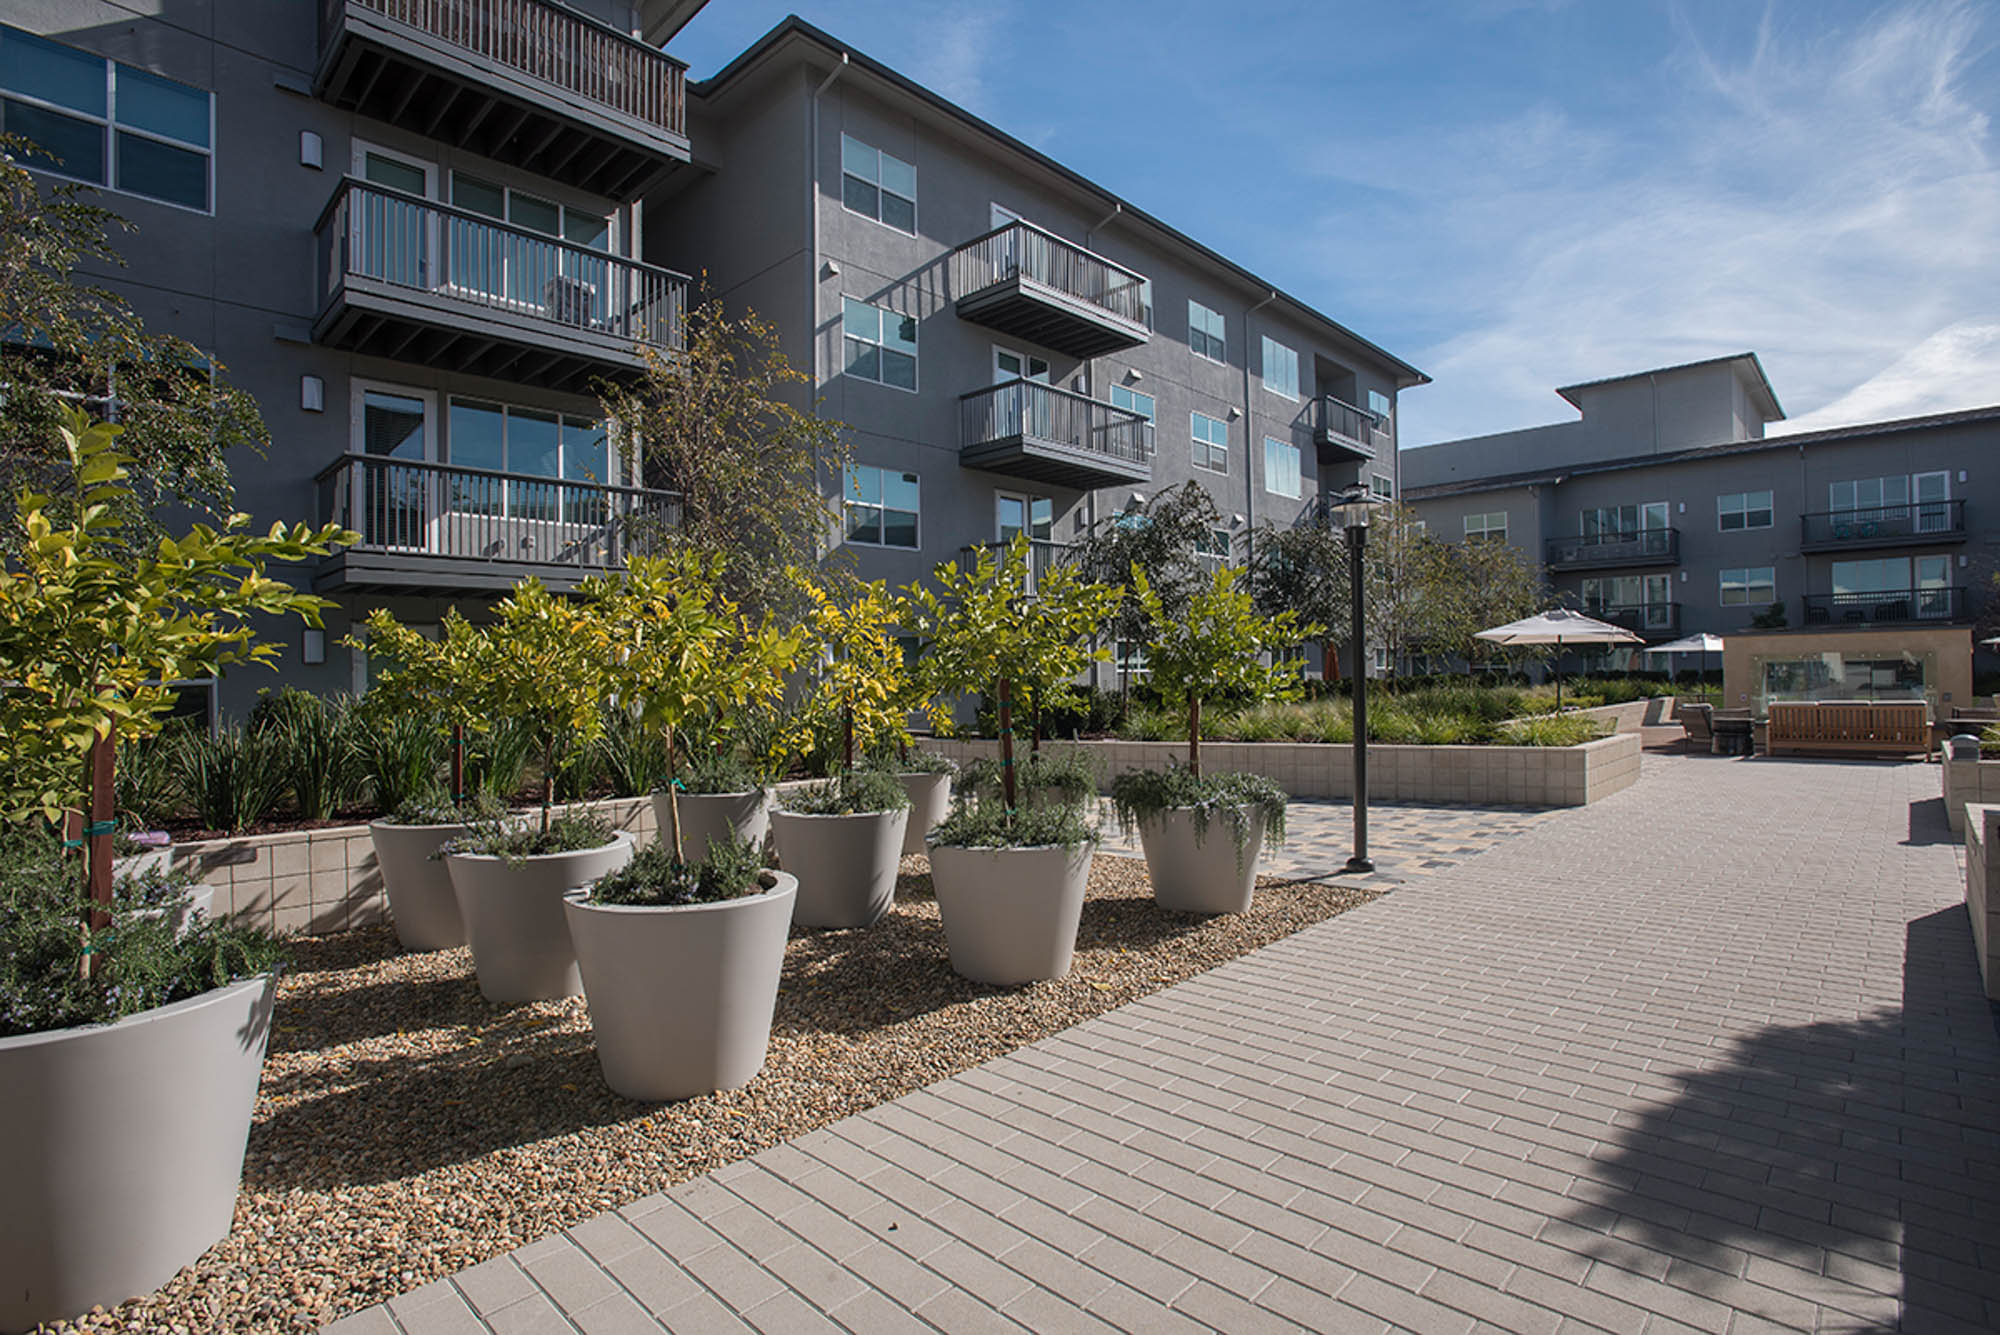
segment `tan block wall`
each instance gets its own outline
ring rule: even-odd
[[[2000,957],[1996,957],[1996,944],[2000,944],[2000,889],[1994,885],[1994,875],[2000,868],[1990,860],[1995,841],[2000,839],[2000,805],[1972,804],[1965,807],[1967,863],[1966,902],[1975,943],[1975,952],[1989,998],[2000,1001]]]
[[[1949,826],[1953,833],[1967,834],[1966,809],[1967,803],[2000,803],[2000,761],[1946,760],[1941,764],[1943,793]]]

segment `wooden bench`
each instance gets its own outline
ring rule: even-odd
[[[1773,702],[1768,709],[1768,749],[1770,754],[1843,754],[1906,755],[1929,752],[1930,726],[1927,704],[1922,701],[1871,702],[1833,701],[1829,702]]]

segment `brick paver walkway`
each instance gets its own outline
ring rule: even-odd
[[[2000,1046],[1979,986],[1933,767],[1648,757],[1641,784],[1598,805],[1533,822],[1497,847],[1251,956],[997,1061],[340,1322],[340,1335],[474,1331],[1126,1331],[1519,1332],[1991,1331],[2000,1325]]]

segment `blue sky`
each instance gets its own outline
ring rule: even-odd
[[[1747,349],[1759,353],[1796,430],[2000,403],[2000,173],[1991,118],[2000,104],[2000,3],[1984,0],[1264,0],[982,0],[834,0],[828,3],[715,0],[669,48],[705,77],[791,11],[911,76],[1299,296],[1435,377],[1402,399],[1400,435],[1405,446],[1569,418],[1553,386]]]

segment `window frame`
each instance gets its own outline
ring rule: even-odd
[[[900,392],[916,394],[921,392],[919,318],[842,293],[841,319],[842,357],[841,374],[865,383],[872,383]],[[850,368],[850,360],[846,354],[846,342],[850,338],[877,348],[877,377],[862,376]],[[910,321],[912,330],[909,353],[890,347],[882,341],[879,318],[888,317]],[[876,337],[870,340],[848,332],[846,321],[848,304],[861,305],[875,312],[878,317]],[[881,355],[884,351],[909,357],[912,364],[912,383],[908,386],[899,385],[882,378],[879,373],[883,363]]]
[[[842,130],[840,134],[839,163],[841,178],[840,198],[843,211],[862,217],[903,235],[914,237],[920,234],[920,218],[917,193],[917,169],[914,164],[864,141]],[[883,193],[893,194],[897,199],[906,199],[911,211],[911,227],[907,230],[888,222],[881,216],[880,197]],[[909,170],[912,192],[906,197],[899,191],[891,191],[881,183],[881,160],[885,157]],[[846,180],[849,176],[877,191],[877,209],[873,215],[855,208],[847,202]],[[876,158],[876,180],[870,181],[846,169],[848,143],[874,154]]]
[[[1495,541],[1506,542],[1510,526],[1509,512],[1504,509],[1500,511],[1471,513],[1464,515],[1462,521],[1462,536],[1464,540]],[[1491,520],[1497,515],[1501,521],[1497,528],[1492,526]],[[1474,528],[1474,520],[1480,521],[1480,527]]]
[[[914,470],[851,462],[844,466],[841,491],[842,508],[840,516],[842,544],[887,551],[922,551],[921,474]],[[889,543],[885,540],[871,542],[853,537],[849,516],[854,509],[871,509],[877,512],[877,530],[886,537],[888,530],[886,515],[891,511],[910,514],[914,521],[915,539],[913,544]],[[886,475],[893,472],[910,479],[917,489],[916,508],[908,511],[887,505]],[[857,500],[850,494],[854,473],[864,469],[880,475],[884,480],[877,493],[881,499],[875,501]]]
[[[1260,377],[1265,389],[1290,402],[1297,403],[1301,396],[1301,375],[1299,353],[1288,345],[1282,343],[1267,334],[1262,336],[1260,355]],[[1289,391],[1279,385],[1272,382],[1270,373],[1274,350],[1282,355],[1279,360],[1289,358],[1290,366]]]
[[[1266,493],[1294,500],[1301,499],[1304,493],[1303,453],[1295,443],[1267,435],[1264,439],[1264,472],[1263,489]],[[1290,477],[1292,490],[1285,490],[1273,485],[1273,447],[1281,451],[1290,451],[1290,462],[1286,470],[1277,470]]]
[[[1228,437],[1228,424],[1226,419],[1216,418],[1196,410],[1190,410],[1191,465],[1201,470],[1227,476],[1229,472],[1229,455],[1231,447]],[[1196,429],[1197,422],[1209,422],[1221,428],[1222,438],[1220,445],[1198,433]],[[1221,467],[1207,461],[1218,448],[1221,452]],[[1196,447],[1203,447],[1210,452],[1206,457],[1196,454]]]
[[[1223,314],[1190,297],[1188,301],[1188,344],[1193,355],[1220,365],[1227,365],[1227,341],[1226,320]],[[1206,327],[1206,318],[1197,324],[1197,311],[1204,317],[1212,317],[1221,334],[1211,334]],[[1211,341],[1216,344],[1219,351],[1213,354],[1206,350],[1206,344]],[[1196,346],[1197,335],[1203,340],[1203,346]]]
[[[1395,499],[1394,480],[1390,475],[1371,472],[1369,486],[1371,494],[1383,500],[1391,500]]]
[[[1766,608],[1780,600],[1777,590],[1775,565],[1751,567],[1727,567],[1718,569],[1718,605],[1724,607],[1739,607]],[[1750,597],[1751,590],[1766,587],[1771,591],[1769,598],[1755,599]],[[1756,571],[1769,575],[1767,580],[1754,580],[1749,577]],[[1732,584],[1738,596],[1731,599]],[[1730,579],[1731,574],[1739,577],[1735,582]]]
[[[104,67],[104,110],[102,114],[77,110],[31,94],[0,87],[0,98],[97,127],[101,135],[102,173],[100,179],[79,175],[62,167],[38,164],[29,169],[114,193],[207,217],[216,216],[216,166],[217,94],[177,78],[93,52],[10,24],[0,24],[0,28],[96,60]],[[117,71],[121,68],[201,94],[207,101],[207,144],[199,145],[118,120]],[[204,205],[199,207],[119,185],[119,137],[127,134],[201,157],[204,164]]]
[[[1717,498],[1718,532],[1742,532],[1773,528],[1775,524],[1775,489],[1764,489],[1732,493],[1718,493]],[[1749,523],[1749,516],[1762,512],[1765,516],[1764,523]],[[1751,497],[1763,496],[1767,499],[1762,506],[1749,505]],[[1725,503],[1733,499],[1741,503],[1732,511]],[[1725,521],[1734,514],[1740,521],[1733,525]]]

